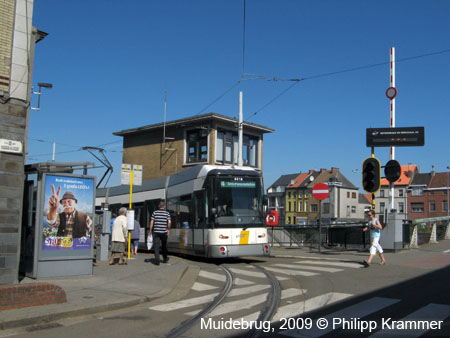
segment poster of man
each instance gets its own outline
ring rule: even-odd
[[[93,225],[92,219],[94,207],[93,208],[94,194],[94,184],[93,179],[84,178],[47,175],[45,184],[44,203],[43,237],[42,248],[45,250],[71,250],[90,249]]]

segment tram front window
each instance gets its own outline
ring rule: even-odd
[[[263,226],[262,192],[259,179],[249,178],[217,178],[212,192],[213,202],[211,212],[214,218],[215,226],[220,227],[240,227]]]

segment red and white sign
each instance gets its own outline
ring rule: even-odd
[[[312,190],[312,195],[313,193],[314,198],[320,201],[326,199],[329,195],[329,188],[326,184],[322,183],[319,183],[315,184]]]
[[[386,91],[386,96],[391,100],[395,98],[397,94],[397,89],[394,87],[389,87]]]
[[[274,210],[273,210],[268,214],[266,216],[266,225],[269,226],[277,226],[278,224],[278,220],[279,216],[278,211]]]

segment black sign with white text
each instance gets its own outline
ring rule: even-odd
[[[424,146],[425,140],[425,134],[424,127],[404,127],[400,128],[366,128],[366,147],[389,147],[394,146],[398,147],[407,146]]]

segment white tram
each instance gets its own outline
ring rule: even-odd
[[[156,208],[160,200],[165,200],[172,219],[172,228],[168,241],[168,248],[170,252],[214,258],[269,255],[270,251],[264,217],[263,194],[263,187],[261,174],[255,170],[248,168],[240,168],[224,166],[198,165],[171,176],[144,181],[142,186],[133,186],[132,205],[138,220],[141,225],[141,234],[140,245],[144,247],[151,215]],[[98,208],[107,200],[110,210],[117,213],[118,209],[123,206],[129,207],[129,186],[119,186],[106,189],[97,189],[96,204]]]

